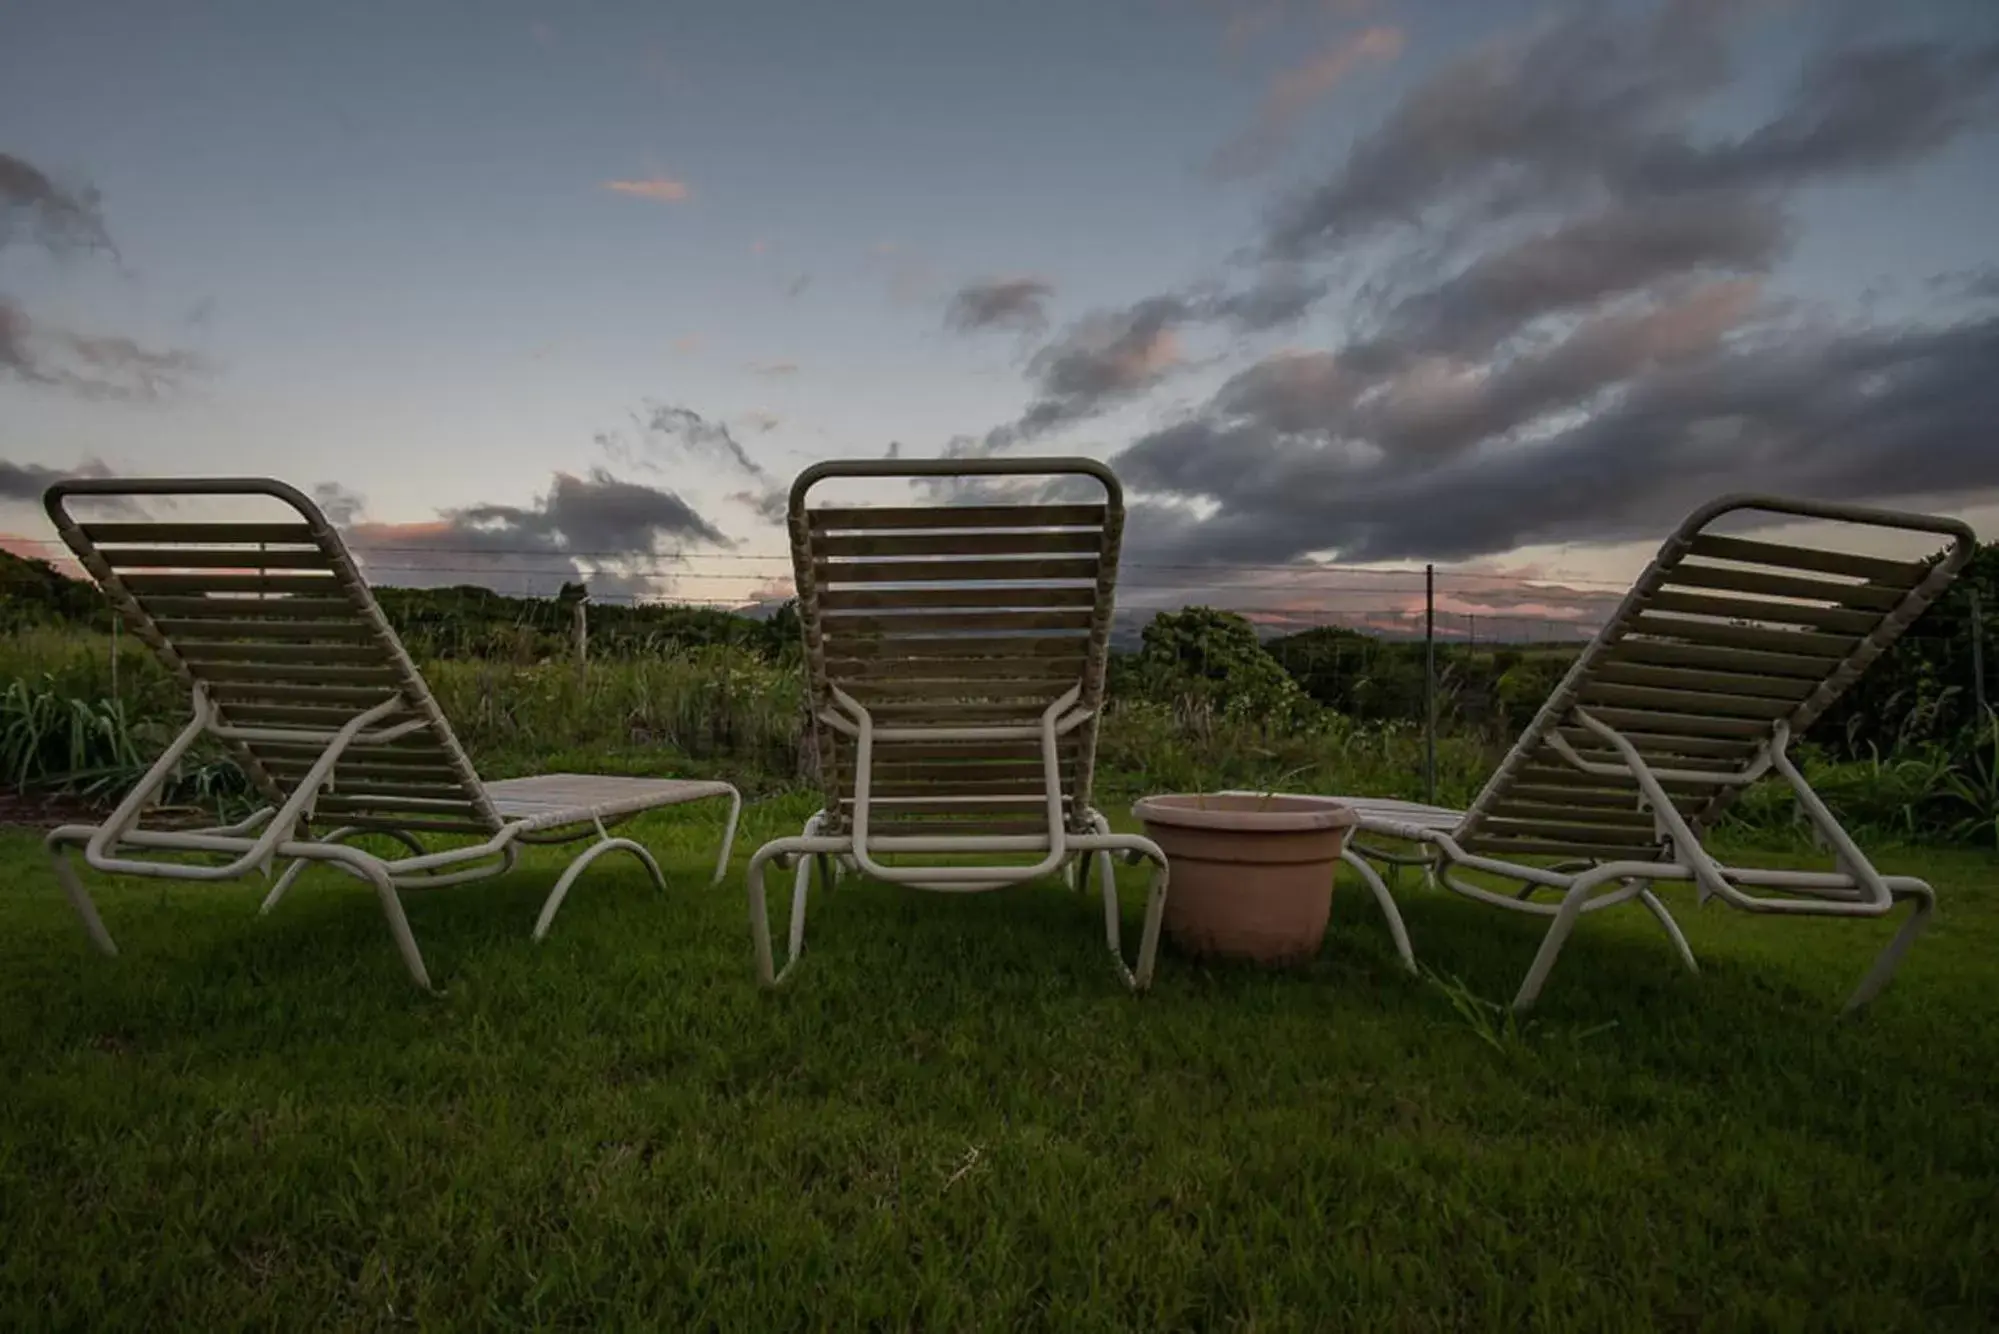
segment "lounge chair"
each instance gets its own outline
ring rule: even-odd
[[[595,840],[568,865],[548,896],[532,934],[541,939],[579,873],[614,848],[634,854],[663,889],[659,867],[641,844],[610,834],[608,826],[645,811],[708,798],[730,799],[715,880],[725,873],[741,799],[729,783],[559,774],[483,783],[332,525],[309,499],[284,483],[260,479],[80,479],[49,487],[44,504],[62,538],[110,598],[125,622],[191,691],[193,718],[104,822],[60,826],[46,837],[59,879],[94,943],[109,956],[117,951],[65,851],[80,846],[87,865],[108,873],[193,881],[228,881],[290,861],[262,906],[269,913],[308,863],[327,863],[374,885],[409,974],[428,990],[429,976],[400,904],[398,890],[454,884],[505,873],[526,844]],[[206,736],[223,743],[266,803],[242,822],[198,830],[142,829],[139,820],[183,757]],[[220,497],[275,498],[296,512],[283,522],[75,521],[66,504],[72,496],[108,499]],[[349,841],[366,834],[387,835],[409,852],[387,860]],[[422,837],[470,836],[471,841],[426,852]],[[217,855],[220,864],[189,863],[188,853]]]
[[[1636,898],[1660,922],[1689,971],[1698,969],[1683,933],[1651,887],[1656,882],[1694,882],[1700,904],[1715,898],[1747,912],[1881,918],[1906,899],[1912,912],[1846,1003],[1850,1012],[1878,995],[1932,912],[1935,893],[1921,879],[1880,873],[1795,767],[1786,750],[1942,592],[1976,549],[1973,530],[1956,520],[1846,505],[1737,494],[1701,506],[1674,532],[1593,641],[1586,647],[1467,811],[1366,797],[1339,797],[1362,817],[1342,856],[1392,912],[1377,865],[1419,865],[1433,881],[1483,903],[1553,919],[1513,1004],[1520,1011],[1534,1004],[1578,916]],[[1802,814],[1835,863],[1828,871],[1769,870],[1725,865],[1704,846],[1704,836],[1745,787],[1772,773],[1789,785]],[[1709,532],[1716,519],[1741,512],[1830,523],[1850,537],[1867,528],[1941,535],[1952,544],[1935,562],[1893,560],[1855,550],[1799,546]],[[1466,870],[1520,882],[1517,897],[1461,878]],[[1543,889],[1560,892],[1558,902],[1534,901]],[[1415,850],[1382,848],[1384,837]]]
[[[1086,889],[1093,858],[1100,873],[1106,937],[1117,973],[1133,991],[1149,985],[1167,885],[1165,856],[1149,839],[1112,833],[1090,800],[1123,515],[1120,485],[1106,466],[1088,459],[1017,458],[996,460],[843,461],[808,467],[790,489],[789,525],[824,806],[797,836],[766,843],[750,859],[747,879],[757,974],[766,987],[788,976],[801,954],[811,867],[830,885],[837,861],[886,882],[943,891],[981,891],[1019,884],[1075,867],[1077,889]],[[876,508],[808,507],[808,494],[820,482],[840,478],[961,480],[1031,477],[1103,494],[1091,503],[928,505]],[[1154,864],[1136,963],[1124,964],[1112,855]],[[775,970],[765,901],[765,869],[772,862],[796,868],[786,964]],[[888,864],[907,855],[925,858],[923,864]]]

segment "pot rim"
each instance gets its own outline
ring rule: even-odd
[[[1336,799],[1286,794],[1207,794],[1182,793],[1153,795],[1141,799],[1132,805],[1133,816],[1150,825],[1250,833],[1314,832],[1354,827],[1361,821],[1358,813]]]

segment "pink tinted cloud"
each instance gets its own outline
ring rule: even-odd
[[[680,202],[689,199],[692,193],[691,188],[683,181],[663,176],[655,176],[647,178],[604,181],[604,188],[615,193],[661,202]]]
[[[1314,105],[1365,63],[1386,63],[1399,57],[1406,42],[1401,28],[1378,24],[1343,37],[1302,63],[1279,71],[1272,79],[1255,122],[1215,153],[1210,170],[1223,177],[1248,174],[1269,165],[1286,147],[1293,125]]]

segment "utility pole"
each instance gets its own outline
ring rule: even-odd
[[[1969,592],[1970,627],[1974,684],[1974,698],[1978,714],[1974,726],[1981,725],[1988,709],[1982,635],[1982,621],[1981,604],[1977,590],[1973,588]]]
[[[1436,736],[1434,608],[1434,564],[1425,564],[1425,670],[1424,693],[1425,717],[1425,800],[1427,804],[1435,805],[1435,748]]]

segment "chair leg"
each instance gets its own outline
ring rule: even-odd
[[[797,955],[789,956],[781,973],[774,966],[765,888],[765,874],[768,863],[777,857],[766,848],[753,855],[746,870],[747,893],[758,983],[765,988],[775,987],[797,963]]]
[[[118,950],[102,921],[65,849],[51,842],[49,849],[53,869],[57,879],[95,947],[107,957],[117,957]]]
[[[1608,877],[1598,874],[1587,873],[1577,878],[1565,893],[1533,962],[1511,1006],[1515,1012],[1524,1013],[1534,1005],[1559,954],[1591,895]]]
[[[1676,921],[1649,885],[1638,894],[1639,900],[1657,919],[1670,938],[1681,960],[1688,971],[1698,975],[1699,967],[1690,947]]]
[[[311,861],[305,858],[294,858],[281,875],[260,906],[258,915],[267,915],[272,912]],[[381,830],[375,831],[397,840],[415,856],[422,856],[424,852],[421,843],[405,830]],[[350,827],[335,830],[319,841],[341,845],[360,833],[372,832]],[[327,863],[359,879],[369,879],[366,875],[344,862]]]
[[[558,910],[574,882],[593,861],[605,853],[615,849],[629,851],[643,863],[657,888],[664,892],[667,886],[658,864],[648,850],[630,839],[604,837],[580,854],[564,871],[545,902],[532,933],[532,938],[538,942],[545,937]]]
[[[407,969],[415,983],[426,991],[435,991],[408,922],[397,891],[388,870],[377,860],[370,858],[359,864],[367,877],[374,885],[391,931]]]
[[[738,826],[742,805],[741,793],[731,786],[729,792],[730,806],[722,841],[711,885],[718,885],[722,883],[726,875]]]
[[[799,856],[795,868],[792,907],[787,939],[788,955],[792,960],[802,955],[808,899],[813,871],[813,864],[805,856]]]
[[[1370,890],[1385,919],[1398,953],[1406,969],[1413,974],[1418,971],[1406,927],[1393,896],[1388,887],[1370,863],[1349,845],[1342,850],[1341,859],[1361,877]]]
[[[1107,944],[1120,979],[1133,991],[1141,992],[1149,988],[1154,972],[1168,884],[1168,867],[1163,858],[1154,861],[1141,937],[1135,967],[1128,967],[1124,962],[1121,939],[1121,917],[1114,875],[1106,868],[1100,870],[1100,890],[1103,904]]]
[[[1854,1014],[1871,1002],[1889,983],[1910,945],[1927,927],[1935,908],[1935,894],[1930,885],[1917,881],[1906,881],[1893,885],[1894,896],[1914,899],[1911,914],[1891,941],[1876,958],[1869,971],[1845,1004],[1841,1015]]]

